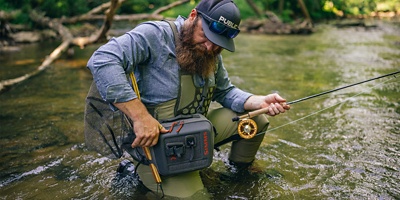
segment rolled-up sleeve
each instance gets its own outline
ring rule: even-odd
[[[243,112],[245,111],[244,106],[244,104],[249,97],[253,95],[253,94],[244,91],[238,88],[232,84],[228,76],[227,70],[225,68],[222,63],[222,57],[220,56],[218,60],[218,67],[216,77],[216,89],[213,100],[217,101],[218,102],[225,107],[229,108],[236,112]]]
[[[125,102],[137,98],[137,96],[133,90],[128,78],[127,79],[127,74],[133,71],[135,66],[139,65],[147,61],[151,54],[150,46],[151,42],[151,38],[159,37],[151,33],[156,33],[154,25],[144,23],[136,28],[117,38],[113,38],[107,43],[94,52],[88,62],[87,66],[90,70],[93,76],[101,96],[105,100],[112,103]]]
[[[127,79],[123,63],[124,58],[120,54],[123,50],[120,48],[114,48],[119,46],[117,41],[115,39],[111,39],[107,44],[99,48],[92,56],[89,60],[87,66],[91,71],[93,75],[94,80],[103,99],[107,101],[112,103],[121,102],[125,102],[134,99],[136,96],[134,92]]]

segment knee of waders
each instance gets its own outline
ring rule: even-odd
[[[232,143],[231,150],[229,156],[230,161],[232,161],[238,163],[242,163],[241,166],[244,165],[243,166],[247,165],[246,163],[252,163],[255,158],[255,156],[263,140],[264,136],[269,124],[269,122],[266,116],[267,115],[260,115],[252,118],[256,123],[258,128],[257,135],[256,134],[253,138],[247,139],[243,139],[235,141]],[[243,167],[238,167],[241,168]]]

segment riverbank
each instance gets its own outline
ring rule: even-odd
[[[335,20],[329,20],[313,24],[305,20],[300,20],[289,23],[282,23],[277,17],[271,16],[267,19],[246,19],[241,24],[241,31],[244,32],[254,34],[281,35],[292,34],[312,34],[315,30],[315,25],[326,23],[335,25],[340,28],[349,27],[356,27],[373,28],[377,25],[373,21],[380,20],[385,20],[400,24],[400,14],[392,12],[388,13],[382,12],[372,13],[371,16],[361,16]],[[23,25],[17,25],[9,24],[7,30],[0,35],[0,52],[8,52],[17,51],[20,49],[18,46],[29,43],[34,43],[52,40],[62,40],[61,36],[54,30],[50,29],[33,29]],[[82,23],[84,24],[68,26],[68,28],[75,37],[84,37],[88,36],[100,28],[90,23]],[[112,34],[116,32],[121,33],[117,31],[112,27],[108,35]],[[113,23],[119,23],[117,21]]]
[[[232,177],[224,163],[228,160],[229,145],[222,146],[220,152],[215,151],[213,164],[201,174],[212,199],[380,199],[395,200],[400,196],[399,142],[400,106],[399,98],[400,84],[399,77],[382,79],[293,105],[291,110],[279,116],[269,117],[270,126],[254,162],[263,172],[246,176]],[[120,160],[112,160],[87,150],[84,144],[83,121],[86,95],[92,81],[91,73],[85,66],[89,57],[99,45],[89,45],[84,49],[75,48],[75,56],[71,58],[61,57],[45,71],[0,95],[1,152],[0,157],[0,193],[3,199],[46,199],[54,197],[61,199],[145,199],[127,184],[116,187],[112,185]],[[381,21],[376,28],[352,27],[337,28],[333,22],[317,25],[315,33],[307,35],[289,35],[241,34],[235,39],[236,53],[222,51],[224,62],[233,83],[246,91],[258,94],[277,92],[289,101],[399,70],[400,47],[394,44],[400,41],[400,26]],[[56,41],[48,44],[44,42],[24,45],[21,51],[7,54],[0,53],[0,75],[3,79],[21,76],[35,69],[46,55],[59,45]]]

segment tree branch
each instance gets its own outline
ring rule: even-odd
[[[115,12],[125,0],[110,0],[110,2],[101,5],[93,9],[86,14],[71,18],[53,19],[42,16],[35,12],[31,12],[31,19],[42,26],[47,26],[59,33],[63,41],[42,63],[36,70],[17,78],[0,81],[0,92],[3,92],[5,89],[30,78],[38,74],[49,66],[57,59],[73,44],[82,48],[86,45],[99,42],[103,42],[107,39],[106,35],[109,29],[111,28],[113,20],[133,20],[154,19],[158,19],[160,20],[164,18],[160,13],[190,1],[188,0],[183,0],[177,1],[156,10],[150,14],[141,14],[129,15],[115,16]],[[70,31],[62,23],[74,23],[86,20],[91,20],[93,19],[104,19],[104,23],[100,29],[88,37],[74,37]],[[106,15],[95,15],[95,14],[103,11],[106,10]]]

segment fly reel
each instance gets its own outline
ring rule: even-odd
[[[257,131],[257,125],[253,119],[248,118],[246,119],[241,119],[238,125],[238,133],[240,136],[241,137],[245,139],[250,139],[252,138],[256,135]]]

